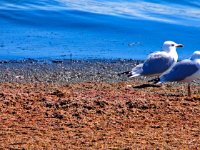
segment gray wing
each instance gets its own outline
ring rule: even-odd
[[[198,71],[198,68],[194,62],[190,60],[186,60],[188,61],[182,61],[178,63],[168,72],[160,77],[162,83],[162,81],[170,81],[172,82],[175,81],[181,81],[190,76]]]
[[[165,55],[161,53],[159,54],[153,55],[153,56],[148,58],[144,63],[143,66],[143,70],[142,75],[147,75],[160,74],[164,72],[170,68],[173,64],[175,62],[173,58],[167,55]]]

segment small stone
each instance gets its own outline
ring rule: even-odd
[[[51,116],[54,118],[63,119],[65,117],[63,115],[57,112],[56,112]]]
[[[132,85],[128,85],[125,87],[130,88],[132,87]]]
[[[152,125],[151,128],[161,128],[160,125]]]

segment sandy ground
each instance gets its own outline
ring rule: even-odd
[[[200,149],[200,104],[199,83],[192,84],[193,96],[187,97],[186,89],[184,84],[166,84],[161,87],[148,85],[146,81],[141,78],[130,80],[124,77],[117,77],[117,72],[126,70],[127,69],[121,68],[117,71],[108,67],[103,72],[97,73],[92,72],[91,74],[96,74],[91,78],[80,78],[76,81],[70,82],[66,80],[56,80],[61,73],[57,71],[61,63],[55,65],[53,70],[48,68],[54,64],[48,64],[46,74],[42,73],[45,69],[35,71],[34,65],[32,65],[33,72],[30,74],[35,76],[24,75],[31,70],[25,68],[31,64],[22,63],[24,67],[18,67],[7,63],[1,65],[2,77],[0,85],[0,148],[3,149],[122,149],[126,150],[133,149]],[[104,75],[106,71],[110,71],[113,76],[113,80],[108,76]],[[64,64],[61,68],[67,74],[68,70]],[[80,69],[74,72],[83,73]],[[72,73],[70,78],[75,79]],[[47,73],[49,69],[52,74]],[[98,66],[103,66],[100,62]],[[52,82],[46,82],[51,79]],[[103,64],[104,68],[107,65]]]

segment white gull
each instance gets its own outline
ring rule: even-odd
[[[200,78],[200,51],[195,51],[189,59],[186,59],[179,62],[174,65],[171,69],[164,73],[160,76],[157,82],[161,83],[166,82],[188,82],[188,96],[191,96],[190,84],[191,82],[192,81],[197,79]]]
[[[178,44],[172,41],[165,41],[163,44],[162,51],[158,51],[150,54],[144,62],[143,64],[140,64],[135,67],[132,69],[130,77],[134,77],[142,75],[143,76],[151,76],[155,75],[159,76],[160,75],[164,72],[166,71],[176,63],[178,59],[178,55],[176,51],[176,48],[179,47],[183,47],[183,45],[182,44]]]

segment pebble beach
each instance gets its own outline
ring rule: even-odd
[[[119,75],[119,73],[129,70],[142,61],[126,60],[55,60],[42,61],[31,59],[19,61],[0,61],[0,125],[0,147],[3,149],[98,149],[181,149],[198,149],[200,146],[200,120],[200,108],[199,83],[192,83],[192,97],[187,97],[186,88],[186,84],[168,83],[162,86],[152,85],[147,82],[148,78],[139,77],[131,80],[124,75]]]

